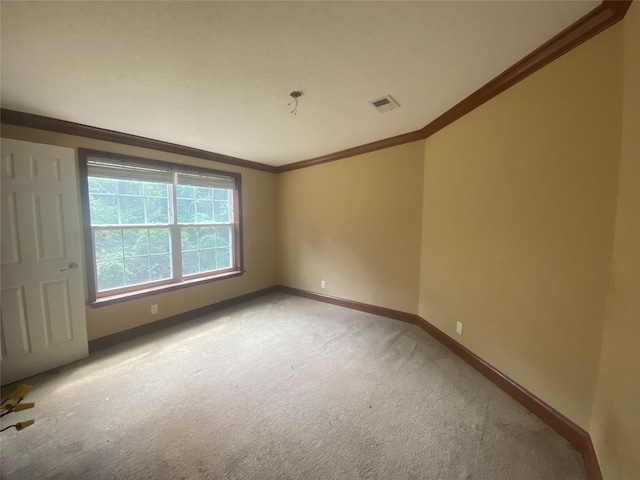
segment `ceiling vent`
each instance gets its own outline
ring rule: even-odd
[[[369,104],[373,106],[377,111],[381,113],[389,111],[398,108],[400,105],[389,95],[370,101]]]

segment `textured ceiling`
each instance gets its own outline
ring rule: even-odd
[[[600,1],[393,2],[4,2],[1,6],[1,107],[180,144],[272,165],[281,165],[327,154],[421,128],[598,5]],[[402,107],[380,115],[367,102],[390,93]],[[289,95],[292,90],[304,91],[297,116],[290,115]]]

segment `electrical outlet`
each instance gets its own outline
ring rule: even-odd
[[[152,304],[151,307],[151,314],[153,315],[158,313],[158,305],[156,304]]]
[[[321,280],[321,288],[324,289],[326,288],[326,282],[323,280]]]
[[[463,325],[462,323],[458,321],[456,325],[456,331],[458,335],[462,335],[463,333]]]

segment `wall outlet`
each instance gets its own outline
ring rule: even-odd
[[[463,325],[462,323],[458,321],[456,325],[456,331],[458,335],[462,335],[463,333]]]
[[[158,313],[158,305],[156,304],[152,304],[151,307],[151,314],[153,315]]]
[[[326,282],[323,280],[321,280],[321,288],[324,289],[326,288]]]

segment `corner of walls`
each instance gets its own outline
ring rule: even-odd
[[[275,285],[284,285],[285,279],[285,274],[283,266],[284,256],[283,247],[282,249],[284,228],[283,219],[283,210],[282,195],[283,185],[286,173],[280,173],[275,176],[276,188],[276,202],[275,206],[276,216],[276,244],[277,246],[275,255],[276,265],[276,280]]]
[[[409,143],[328,163],[282,173],[279,186],[281,284],[287,286],[411,313],[417,313],[418,298],[424,140]],[[321,289],[320,280],[325,280],[327,288]]]
[[[453,338],[585,429],[589,426],[596,383],[612,245],[619,158],[622,98],[622,28],[620,23],[588,41],[427,139],[425,148],[419,315]],[[463,336],[456,335],[456,321],[463,322]]]
[[[602,347],[592,416],[589,430],[604,477],[608,480],[623,480],[640,477],[640,354],[640,252],[640,4],[634,1],[622,23],[624,34],[624,57],[623,66],[624,78],[622,122],[621,156],[614,243],[607,308],[602,339]]]

